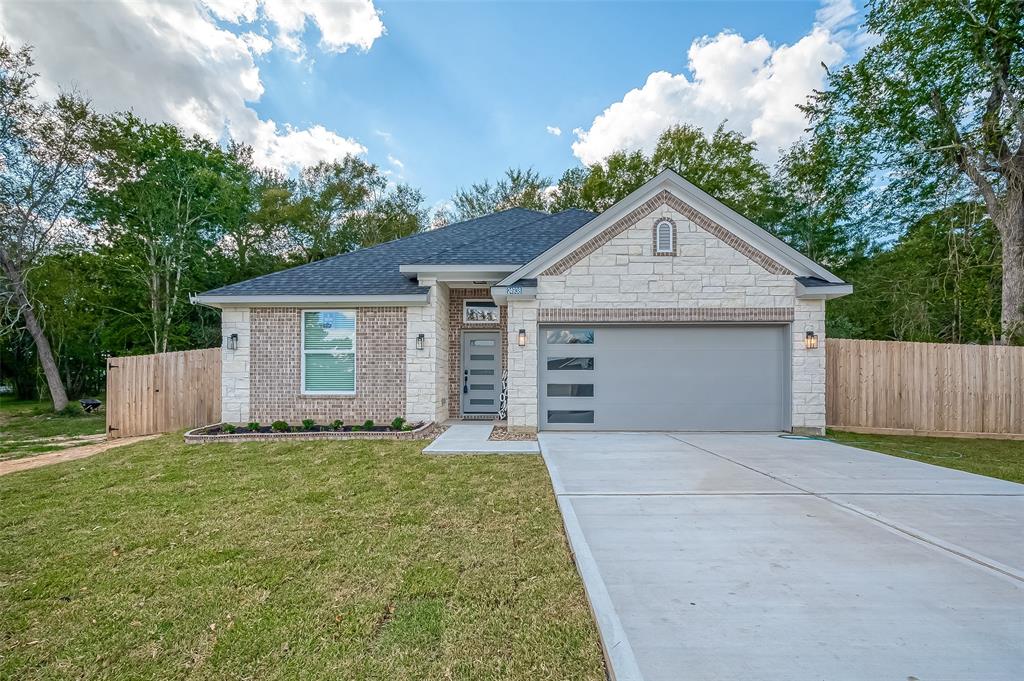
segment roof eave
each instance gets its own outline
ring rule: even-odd
[[[387,306],[404,306],[425,305],[429,303],[429,293],[417,294],[373,294],[351,295],[263,294],[233,295],[207,295],[203,294],[190,296],[190,302],[218,308],[233,307],[250,307],[257,306],[264,307],[306,305],[317,305],[330,307]]]
[[[827,285],[820,285],[808,287],[799,281],[796,281],[796,298],[803,300],[829,300],[842,297],[853,293],[853,285],[846,283]]]

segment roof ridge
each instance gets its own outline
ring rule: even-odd
[[[538,221],[552,216],[552,214],[525,208],[517,207],[506,209],[480,217],[489,217],[514,210],[521,210],[539,214],[537,218],[523,222],[495,233],[483,235],[475,235],[465,240],[443,249],[423,258],[415,260],[405,264],[415,264],[425,262],[427,258],[434,258],[440,255],[482,240],[486,238],[490,239],[512,229],[516,229],[528,225],[533,224]]]
[[[432,255],[425,257],[434,258],[440,256],[451,251],[485,239],[492,239],[513,230],[518,230],[543,220],[548,219],[569,211],[578,209],[573,208],[560,211],[557,213],[545,213],[542,211],[533,211],[541,214],[537,219],[521,223],[492,234],[486,235],[481,235],[439,251]],[[417,263],[421,263],[425,262],[426,258],[414,261]],[[439,262],[429,263],[432,264],[444,264]],[[525,210],[533,210],[531,209],[522,209]]]

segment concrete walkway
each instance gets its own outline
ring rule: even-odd
[[[493,453],[502,453],[506,454],[523,453],[536,453],[540,451],[537,441],[493,441],[488,439],[493,428],[492,424],[486,423],[479,424],[463,423],[449,426],[446,431],[423,450],[427,454]]]
[[[876,679],[936,681],[1009,681],[1024,677],[1024,486],[821,441],[784,439],[774,434],[648,433],[544,434],[539,439],[615,678],[659,680],[864,681]]]
[[[78,447],[73,447],[53,452],[0,462],[0,475],[4,475],[17,472],[84,458],[115,448],[159,437],[161,435],[148,435],[144,436],[131,437],[107,440],[94,444]]]

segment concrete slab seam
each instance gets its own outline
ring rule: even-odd
[[[670,438],[696,448],[718,458],[725,460],[832,504],[848,512],[859,515],[903,536],[921,544],[954,556],[972,565],[981,567],[1018,582],[1024,582],[1024,573],[962,547],[940,540],[913,528],[903,526],[880,515],[840,501],[832,498],[825,494],[813,492],[786,480],[755,468],[726,456],[704,448],[670,434],[665,434]]]

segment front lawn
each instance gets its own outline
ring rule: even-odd
[[[86,414],[75,416],[63,416],[53,413],[51,403],[47,401],[20,401],[7,397],[0,397],[0,461],[49,452],[89,443],[93,439],[88,436],[102,435],[105,431],[105,418],[102,413]]]
[[[179,434],[115,449],[88,459],[0,477],[0,678],[35,679],[604,679],[600,649],[581,583],[570,559],[547,473],[539,456],[428,457],[419,452],[425,442],[335,441],[184,445]]]
[[[1020,483],[1024,483],[1024,441],[1005,440],[878,435],[847,432],[829,429],[828,436],[837,442],[896,456]]]

